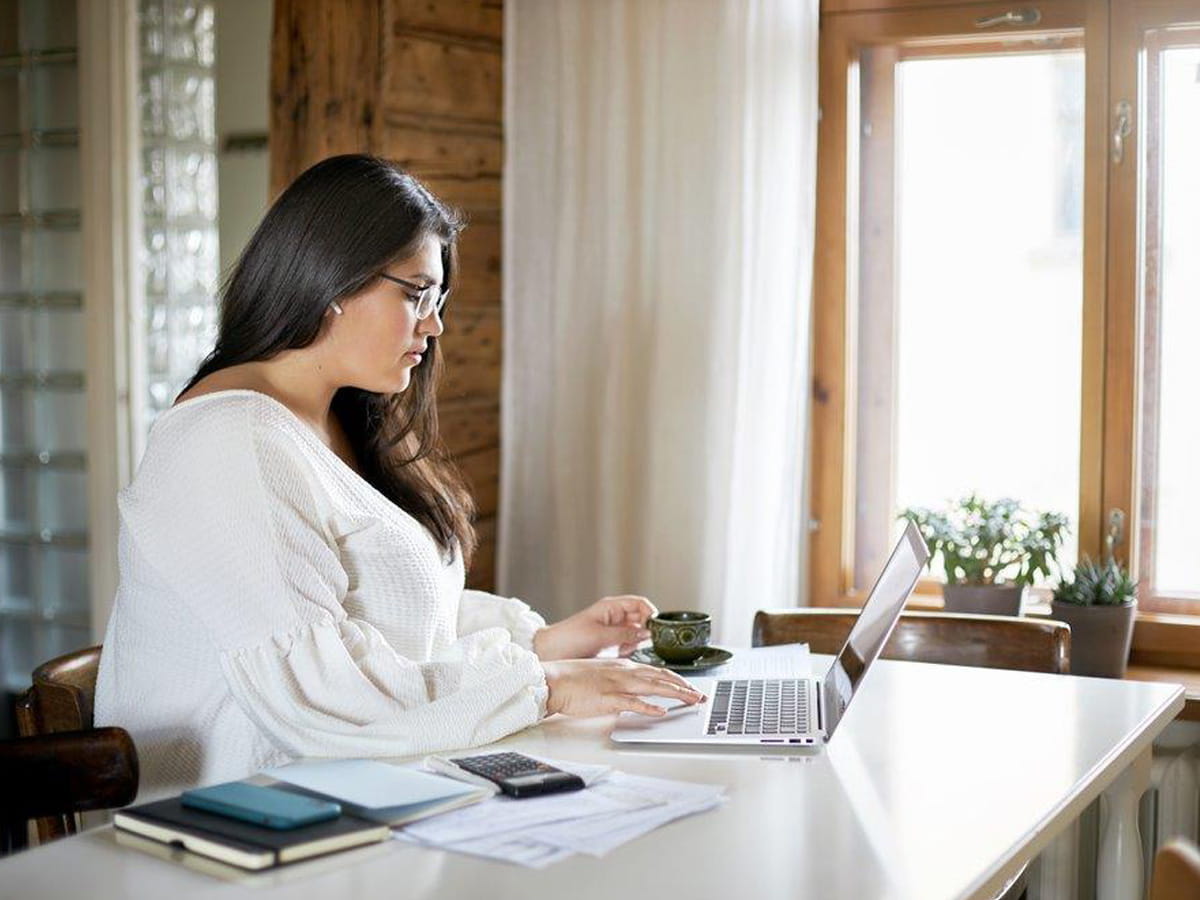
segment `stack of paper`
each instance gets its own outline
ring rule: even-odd
[[[598,856],[675,819],[710,809],[724,801],[723,787],[610,772],[581,791],[518,800],[502,796],[410,825],[396,833],[398,838],[433,847],[487,857],[539,868],[566,858],[575,852]],[[589,767],[557,761],[544,760],[560,768],[580,774],[588,782]]]

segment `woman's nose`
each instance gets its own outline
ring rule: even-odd
[[[419,320],[417,330],[419,334],[426,334],[435,337],[440,336],[444,330],[443,322],[438,311],[434,310],[427,316],[423,319]]]

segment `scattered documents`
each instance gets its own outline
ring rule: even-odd
[[[265,771],[264,775],[296,787],[306,793],[339,802],[345,811],[360,818],[395,826],[478,802],[491,796],[491,791],[427,772],[368,759],[338,759],[293,764]]]
[[[519,800],[499,795],[475,805],[414,823],[396,832],[398,840],[540,868],[579,853],[600,857],[619,846],[679,818],[712,809],[725,800],[723,787],[611,772],[597,776],[597,767],[546,759],[551,765],[581,775],[590,786],[582,791]]]

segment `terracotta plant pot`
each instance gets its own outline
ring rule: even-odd
[[[1021,615],[1021,604],[1024,590],[1022,586],[1002,585],[981,585],[947,584],[943,586],[944,604],[946,612],[1017,616]]]
[[[1136,613],[1136,602],[1132,600],[1125,604],[1085,606],[1051,601],[1053,618],[1068,624],[1071,629],[1070,674],[1118,678],[1125,677]]]

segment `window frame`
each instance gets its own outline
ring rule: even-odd
[[[1082,29],[1085,55],[1083,231],[1083,293],[1079,500],[1077,515],[1080,554],[1098,557],[1105,551],[1111,509],[1126,513],[1126,539],[1117,543],[1114,555],[1126,562],[1138,559],[1138,490],[1140,340],[1137,166],[1110,164],[1110,136],[1114,117],[1110,97],[1137,97],[1138,60],[1145,30],[1200,18],[1190,0],[1112,0],[1108,3],[1076,0],[1044,0],[1036,5],[1043,17],[1036,26],[1001,26],[987,31],[990,37]],[[827,0],[823,3],[819,50],[820,125],[818,130],[817,251],[814,273],[811,430],[811,507],[809,601],[814,606],[860,606],[863,598],[854,589],[855,452],[857,429],[857,271],[853,271],[852,236],[858,232],[857,168],[861,161],[851,136],[858,127],[857,110],[847,105],[857,86],[857,55],[860,47],[952,39],[973,32],[976,17],[1005,14],[1011,7],[1005,4],[956,4],[916,8],[910,0],[873,0],[871,10],[857,10],[855,0]],[[1132,658],[1144,664],[1200,666],[1200,603],[1188,607],[1165,598],[1141,597]],[[925,579],[908,606],[935,610],[943,606],[937,582]],[[1136,126],[1125,158],[1139,160],[1141,137]]]
[[[1157,242],[1148,231],[1143,244],[1142,203],[1157,203],[1157,190],[1145,197],[1144,184],[1157,170],[1146,171],[1148,160],[1142,149],[1148,135],[1146,121],[1158,107],[1157,98],[1150,97],[1140,76],[1149,66],[1143,54],[1182,44],[1196,46],[1199,36],[1181,41],[1169,31],[1164,39],[1157,36],[1173,26],[1189,26],[1187,32],[1200,32],[1200,12],[1194,3],[1166,0],[1112,2],[1111,92],[1110,116],[1116,103],[1124,99],[1132,103],[1134,126],[1127,142],[1123,164],[1112,166],[1109,214],[1110,221],[1108,250],[1112,309],[1107,336],[1110,352],[1107,362],[1112,423],[1106,436],[1105,506],[1133,511],[1126,559],[1134,560],[1136,569],[1148,561],[1147,544],[1154,539],[1147,524],[1139,518],[1145,472],[1141,471],[1145,422],[1141,411],[1146,361],[1143,353],[1145,332],[1157,310],[1155,301],[1142,297],[1146,253],[1154,253]],[[1153,593],[1148,577],[1142,580],[1150,589],[1138,593],[1141,612],[1200,618],[1200,602],[1196,598]]]

